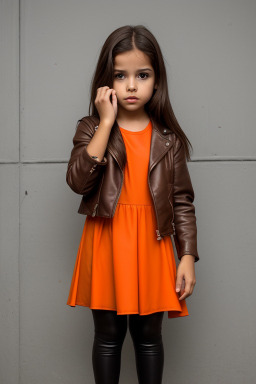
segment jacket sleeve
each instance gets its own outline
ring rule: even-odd
[[[195,256],[195,263],[200,259],[197,250],[197,228],[195,212],[195,208],[193,204],[194,200],[194,192],[187,165],[187,161],[184,148],[179,138],[176,138],[176,143],[174,155],[174,196],[173,194],[174,202],[174,219],[176,234],[174,237],[178,257],[180,261],[184,254],[190,254]]]
[[[87,146],[89,143],[95,132],[95,124],[86,117],[78,121],[78,124],[76,128],[76,132],[73,138],[73,146],[67,168],[66,177],[66,182],[75,193],[83,195],[89,194],[100,181],[108,161],[106,157],[100,162],[92,158],[87,151]]]

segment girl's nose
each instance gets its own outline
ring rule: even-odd
[[[128,86],[127,89],[127,91],[136,91],[136,87],[134,86]]]
[[[136,90],[136,86],[134,80],[131,79],[128,83],[127,87],[127,91],[131,91]]]

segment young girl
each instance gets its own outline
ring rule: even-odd
[[[73,192],[83,195],[78,212],[87,215],[77,255],[67,304],[73,307],[79,305],[91,308],[95,326],[92,358],[95,381],[99,384],[119,382],[122,346],[127,330],[127,314],[129,321],[129,328],[135,351],[137,375],[140,384],[161,384],[164,361],[164,351],[161,331],[164,312],[168,311],[168,318],[189,316],[185,299],[192,294],[196,282],[194,265],[199,259],[197,248],[197,230],[194,204],[194,193],[186,163],[190,158],[188,147],[189,141],[177,122],[169,100],[165,65],[159,45],[150,31],[142,25],[119,27],[109,35],[102,48],[92,82],[89,115],[79,120],[73,141],[74,145],[68,165],[66,179]],[[176,271],[172,235],[180,262]]]

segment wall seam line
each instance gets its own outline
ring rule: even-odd
[[[18,165],[19,171],[19,191],[18,189],[19,197],[19,238],[18,261],[18,280],[19,280],[18,284],[19,288],[18,290],[19,312],[19,346],[18,351],[19,349],[18,356],[18,384],[22,383],[21,382],[21,318],[20,320],[21,314],[21,307],[20,296],[21,289],[20,268],[21,260],[20,262],[21,253],[20,248],[21,250],[21,197],[20,199],[21,193],[21,136],[21,128],[20,130],[21,122],[21,115],[20,111],[21,105],[21,0],[18,0],[18,12],[19,22],[18,20],[19,25],[18,29],[19,33],[18,40],[18,62],[19,60],[18,67],[18,106],[19,109],[18,114],[18,118],[19,140],[19,167]]]

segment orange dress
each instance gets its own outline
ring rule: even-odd
[[[127,160],[124,171],[124,178],[123,185],[113,218],[87,216],[85,222],[74,268],[67,304],[73,308],[77,305],[97,309],[115,310],[118,315],[125,314],[136,314],[145,315],[160,311],[168,311],[168,318],[180,317],[189,315],[185,300],[178,301],[179,295],[175,292],[176,284],[176,265],[171,236],[166,236],[157,241],[156,232],[157,226],[153,202],[148,183],[148,171],[152,126],[151,120],[146,128],[137,132],[129,131],[120,127],[126,148]]]

